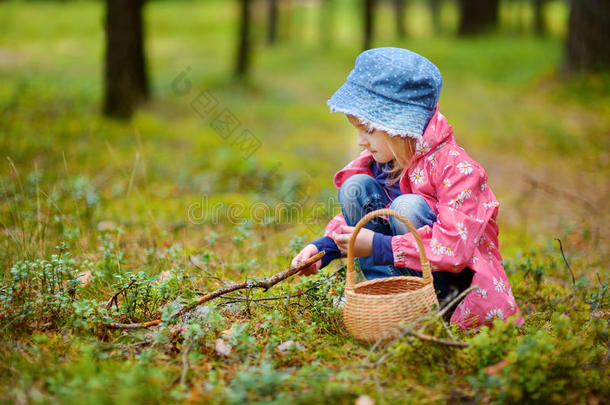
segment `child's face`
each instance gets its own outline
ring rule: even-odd
[[[375,130],[370,133],[367,127],[361,124],[358,119],[353,116],[349,115],[347,117],[349,121],[358,130],[358,145],[366,148],[372,153],[374,160],[380,163],[386,163],[394,159],[394,156],[387,144],[385,137],[387,136],[383,131]]]

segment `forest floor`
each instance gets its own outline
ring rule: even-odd
[[[437,321],[428,323],[426,334],[467,343],[467,348],[450,347],[407,336],[390,346],[361,344],[344,330],[338,298],[343,293],[345,260],[337,260],[313,277],[294,277],[264,292],[254,289],[217,299],[181,319],[169,319],[175,309],[229,282],[263,278],[287,269],[293,256],[309,241],[321,236],[327,220],[338,210],[332,175],[359,153],[353,128],[343,116],[329,113],[325,101],[344,80],[359,50],[354,13],[342,2],[333,40],[323,47],[316,35],[315,12],[306,7],[295,15],[290,37],[271,47],[262,44],[263,26],[256,23],[252,73],[247,81],[232,80],[236,11],[231,2],[153,2],[146,5],[147,49],[153,97],[128,124],[100,117],[103,83],[103,3],[97,2],[49,3],[3,2],[0,6],[0,239],[0,399],[4,403],[165,403],[170,402],[351,403],[364,394],[379,403],[506,402],[604,403],[610,400],[609,377],[608,219],[610,190],[610,75],[566,76],[561,72],[563,46],[560,30],[544,38],[503,32],[482,38],[458,39],[448,34],[431,36],[411,13],[409,38],[396,40],[388,27],[381,26],[375,45],[401,46],[421,53],[438,65],[445,81],[439,107],[452,125],[458,142],[487,169],[490,184],[500,202],[500,249],[514,294],[526,320],[522,327],[500,323],[477,334],[461,332]],[[110,330],[107,322],[141,322],[163,317],[161,326],[134,330]],[[223,132],[214,118],[226,110],[240,121],[233,135]],[[245,130],[258,141],[253,147],[234,141]]]

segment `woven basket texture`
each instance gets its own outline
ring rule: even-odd
[[[434,289],[430,265],[425,253],[422,241],[414,226],[403,216],[395,210],[387,209],[380,209],[367,214],[357,223],[349,242],[348,249],[345,296],[346,302],[343,313],[344,323],[347,329],[356,339],[369,342],[392,339],[400,333],[398,326],[400,322],[408,323],[433,310],[438,307],[438,301]],[[374,218],[381,216],[394,216],[403,222],[414,236],[417,242],[422,270],[422,277],[402,276],[382,278],[355,283],[354,260],[354,244],[357,235],[364,225]]]

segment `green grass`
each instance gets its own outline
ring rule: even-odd
[[[264,45],[263,9],[257,9],[256,44],[251,75],[245,82],[232,81],[237,11],[236,2],[153,1],[146,6],[147,52],[154,97],[128,124],[100,117],[103,63],[102,2],[45,3],[4,2],[0,4],[0,235],[0,400],[7,403],[159,403],[174,402],[351,403],[363,393],[380,403],[482,401],[514,403],[547,400],[564,403],[608,400],[608,251],[607,213],[610,136],[610,75],[567,77],[561,73],[566,12],[560,1],[547,5],[551,34],[542,38],[516,32],[513,13],[503,7],[503,28],[495,35],[466,39],[452,37],[458,18],[449,2],[443,9],[444,30],[435,36],[426,22],[430,18],[422,2],[410,2],[407,39],[395,39],[392,24],[380,23],[374,45],[402,46],[420,52],[439,66],[445,80],[440,107],[454,127],[457,140],[488,170],[489,182],[500,201],[500,245],[513,290],[527,320],[521,329],[501,325],[474,336],[453,332],[472,346],[462,351],[406,338],[390,349],[386,360],[373,369],[358,367],[369,354],[374,362],[383,352],[352,340],[344,329],[332,299],[343,292],[343,274],[331,276],[343,263],[337,262],[317,276],[284,282],[266,293],[253,292],[253,297],[281,296],[313,288],[301,298],[218,307],[181,325],[121,333],[100,327],[110,318],[125,322],[149,320],[168,312],[166,304],[179,296],[188,301],[219,286],[208,272],[229,281],[266,276],[284,269],[304,243],[321,235],[327,215],[320,215],[310,224],[284,217],[258,222],[247,210],[257,203],[280,209],[282,201],[304,204],[306,213],[336,196],[331,176],[358,152],[353,131],[343,116],[329,113],[324,101],[342,83],[361,47],[357,12],[348,1],[338,2],[333,39],[326,47],[320,46],[317,9],[304,6],[297,9],[291,24],[281,26],[282,41],[272,48]],[[190,104],[200,91],[209,91],[261,141],[261,146],[248,160],[211,128],[212,118],[195,114]],[[186,96],[174,93],[171,82],[188,66],[193,89]],[[197,211],[204,203],[221,209],[219,224]],[[213,350],[219,336],[234,345],[228,359]],[[560,238],[577,282],[573,285],[554,238]],[[276,346],[290,339],[307,348],[280,354]],[[100,308],[115,292],[129,286],[109,311]],[[83,271],[92,271],[91,285],[80,286],[74,278]],[[191,265],[190,255],[200,257],[207,273]],[[435,323],[428,331],[446,338],[444,327]],[[389,6],[379,12],[379,22],[391,21]],[[240,225],[227,220],[227,215],[244,220]],[[244,212],[225,212],[240,205]]]

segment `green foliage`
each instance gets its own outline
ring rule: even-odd
[[[93,212],[100,204],[100,196],[97,190],[91,183],[89,179],[81,175],[78,175],[71,179],[70,190],[70,195],[72,195],[75,201],[83,204],[85,209],[84,212],[86,217],[90,218]]]
[[[159,285],[148,273],[141,271],[134,274],[130,272],[120,275],[114,275],[117,279],[115,286],[117,290],[122,291],[122,298],[120,310],[121,314],[126,316],[129,321],[136,322],[142,319],[147,319],[155,315],[161,303],[171,297],[170,293],[174,291],[169,288],[166,288],[164,283]]]
[[[574,331],[574,326],[567,316],[555,312],[545,329],[533,330],[528,334],[516,337],[513,326],[496,322],[493,329],[483,328],[480,334],[470,340],[471,344],[467,352],[472,356],[477,373],[467,379],[478,392],[502,403],[513,403],[517,402],[536,403],[543,401],[555,403],[577,402],[583,389],[599,393],[607,392],[605,385],[607,361],[603,358],[607,352],[607,340],[585,339],[581,331]],[[591,329],[600,325],[589,325]]]
[[[121,273],[121,267],[124,263],[124,254],[118,247],[112,237],[114,236],[109,232],[105,232],[97,238],[101,244],[99,250],[102,256],[102,259],[99,264],[99,269],[104,276],[108,277],[116,273]]]
[[[82,282],[77,278],[84,270],[90,268],[91,263],[85,260],[81,265],[77,267],[75,260],[71,258],[69,252],[65,251],[66,246],[62,244],[57,247],[58,253],[54,254],[48,259],[29,261],[19,261],[10,268],[10,277],[2,281],[0,288],[0,320],[2,327],[10,330],[46,328],[54,328],[64,325],[68,325],[77,329],[89,329],[98,327],[103,322],[108,322],[109,318],[107,313],[95,299],[78,298],[82,291]]]
[[[18,261],[11,267],[8,278],[3,281],[0,291],[0,309],[4,315],[2,320],[15,327],[22,327],[33,321],[53,324],[72,310],[72,302],[79,284],[75,262],[65,250],[65,245],[61,245],[57,247],[58,253],[52,254],[48,260]]]
[[[166,402],[169,398],[165,388],[169,385],[170,376],[161,369],[151,366],[150,362],[145,359],[137,361],[116,362],[105,358],[94,347],[82,346],[80,353],[76,354],[74,361],[63,364],[46,379],[46,388],[53,399],[59,403],[72,404],[80,404],[84,402],[96,404],[143,403],[157,404]]]
[[[244,241],[248,240],[251,237],[252,233],[250,226],[246,221],[235,226],[233,232],[233,244],[238,248],[242,248]]]
[[[476,369],[480,369],[498,362],[504,358],[507,352],[514,348],[517,341],[517,328],[514,323],[506,323],[500,320],[495,320],[492,328],[486,326],[482,327],[478,334],[470,339],[470,347],[465,350],[466,355],[472,359]]]
[[[533,256],[527,256],[523,262],[519,263],[517,271],[523,272],[523,277],[531,277],[534,282],[536,287],[539,287],[544,277],[544,273],[545,265],[541,263],[534,263],[532,257]],[[507,261],[505,264],[505,268],[510,268],[510,262]]]
[[[264,362],[259,366],[250,367],[237,372],[235,377],[230,383],[228,398],[230,403],[241,403],[245,401],[251,402],[254,401],[263,401],[270,404],[273,400],[278,400],[279,393],[279,389],[288,376],[281,372],[276,371],[270,363]]]
[[[592,311],[597,311],[601,306],[608,307],[607,301],[610,299],[607,294],[608,289],[609,285],[609,281],[604,281],[603,284],[599,278],[599,284],[598,288],[591,292],[589,296],[585,296],[584,301],[590,305]]]
[[[353,131],[342,116],[328,114],[323,102],[342,82],[357,53],[358,11],[351,0],[336,1],[336,33],[326,49],[319,47],[318,29],[308,32],[313,8],[294,3],[293,37],[270,48],[257,47],[253,74],[247,82],[229,83],[226,64],[233,56],[234,2],[218,0],[201,2],[153,2],[145,6],[153,98],[128,124],[100,118],[103,2],[0,2],[0,148],[7,159],[0,174],[0,389],[0,402],[15,403],[340,403],[351,404],[364,393],[379,403],[526,402],[608,402],[609,301],[604,221],[607,204],[603,191],[608,179],[609,78],[607,74],[575,78],[558,76],[566,6],[557,0],[546,5],[553,35],[537,38],[504,34],[463,40],[444,34],[432,37],[425,2],[410,2],[408,39],[395,40],[393,24],[380,24],[376,42],[420,51],[440,67],[445,81],[440,103],[460,143],[488,169],[489,182],[502,203],[499,218],[500,244],[514,295],[526,321],[522,327],[500,322],[473,335],[432,321],[425,333],[470,344],[465,350],[406,337],[390,347],[365,345],[351,338],[341,323],[345,268],[337,261],[313,277],[293,277],[267,291],[249,290],[221,298],[174,318],[179,309],[227,282],[259,279],[285,269],[296,252],[321,234],[326,218],[339,211],[330,176],[358,152]],[[240,123],[262,142],[249,159],[209,125],[221,108],[230,110]],[[204,197],[222,206],[217,220],[191,221],[188,209]],[[219,110],[204,118],[192,110],[193,97],[207,90],[219,101]],[[119,331],[103,328],[104,323],[146,321],[161,318],[162,324],[152,329]],[[192,92],[185,96],[173,93],[171,82],[189,65]],[[246,208],[262,202],[269,208],[284,202],[287,209],[255,219]],[[574,284],[553,239],[562,238],[566,256],[576,277]],[[522,173],[561,181],[548,185],[521,181]],[[442,20],[457,22],[454,3],[444,2]],[[229,354],[215,350],[218,338],[232,347]],[[379,21],[387,21],[392,9],[381,7]],[[374,368],[360,367],[365,359],[382,361]],[[231,202],[246,210],[228,212]],[[313,223],[305,214],[310,211],[318,214]]]

